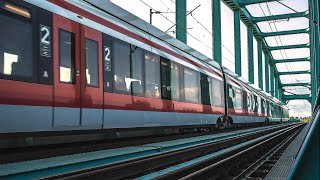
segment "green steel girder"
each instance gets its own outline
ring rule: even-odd
[[[269,91],[273,97],[275,95],[274,91],[275,93],[275,85],[274,87],[275,81],[275,71],[274,73],[275,66],[271,65],[270,68],[270,91]]]
[[[285,31],[269,32],[268,33],[260,32],[260,35],[265,38],[266,37],[274,36],[289,35],[298,34],[305,33],[309,33],[309,28],[305,28],[307,29],[300,29]]]
[[[220,64],[222,64],[222,42],[221,31],[221,7],[220,9],[221,4],[220,0],[213,0],[212,3],[212,23],[213,41],[213,56],[214,60]]]
[[[312,84],[308,83],[288,83],[286,84],[280,84],[280,87],[296,86],[309,86]]]
[[[242,73],[241,64],[241,37],[240,16],[240,11],[239,9],[235,9],[234,12],[234,38],[235,56],[235,71],[240,77]]]
[[[278,63],[282,63],[295,62],[310,61],[310,58],[296,58],[292,59],[284,59],[280,60],[278,59],[274,59],[271,61],[275,64]]]
[[[297,100],[306,100],[310,101],[311,97],[310,94],[302,94],[300,95],[283,95],[282,98],[284,101]]]
[[[270,51],[277,50],[289,49],[302,48],[309,48],[310,44],[308,43],[306,44],[296,44],[292,45],[278,46],[273,46],[271,47],[269,46],[266,48]]]
[[[257,50],[258,56],[258,85],[260,89],[263,89],[263,76],[262,72],[263,74],[262,59],[262,43],[261,39],[259,39],[257,40],[257,44],[258,52]]]
[[[180,1],[176,1],[176,14],[175,12],[176,18],[176,39],[180,40],[182,42],[187,43],[187,25],[186,8],[186,0],[178,0]]]
[[[301,17],[308,17],[308,11],[304,11],[304,12],[291,13],[287,14],[275,15],[270,16],[254,17],[252,15],[251,19],[253,23],[255,23],[265,21],[279,20],[283,19],[287,19]]]
[[[235,4],[236,2],[238,6],[243,7],[247,5],[260,3],[271,2],[276,0],[234,0],[235,2]]]
[[[275,91],[274,89],[275,93],[275,97],[279,99],[279,88],[280,90],[279,85],[279,78],[275,78]]]
[[[265,70],[265,91],[268,92],[270,91],[269,86],[270,82],[269,81],[269,57],[268,53],[264,51],[263,54],[265,58],[265,68],[264,66]]]
[[[248,67],[249,73],[248,71],[249,79],[249,83],[250,81],[253,85],[254,83],[254,64],[253,47],[253,26],[249,26],[247,27],[248,29],[247,31],[248,35],[247,33],[248,45]]]
[[[277,72],[277,74],[278,76],[285,75],[300,74],[310,74],[310,71],[308,70],[306,71],[295,71],[281,72]]]

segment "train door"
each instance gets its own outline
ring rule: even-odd
[[[81,25],[75,22],[58,15],[53,15],[54,59],[54,119],[53,126],[57,127],[60,126],[96,126],[101,127],[102,123],[103,106],[102,89],[102,72],[98,70],[101,65],[101,39],[101,33],[89,28]]]
[[[93,126],[102,127],[103,111],[103,91],[102,52],[102,33],[86,26],[81,26],[80,31],[81,47],[81,68],[80,72],[81,86],[81,122],[80,122],[82,126]]]

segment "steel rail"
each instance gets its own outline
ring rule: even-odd
[[[231,151],[221,155],[220,157],[216,157],[209,159],[204,162],[199,163],[192,166],[187,167],[187,168],[158,177],[157,179],[167,179],[169,178],[185,180],[188,179],[199,179],[211,177],[212,178],[209,174],[216,173],[217,178],[226,171],[230,170],[229,168],[233,166],[229,163],[237,159],[239,161],[240,156],[248,155],[257,149],[262,147],[268,143],[273,143],[277,142],[278,143],[281,138],[285,138],[287,134],[291,133],[295,130],[300,127],[301,130],[301,124],[296,126],[287,128],[271,138],[267,137],[260,140],[259,141]],[[230,166],[228,167],[225,166]]]
[[[268,129],[261,132],[254,132],[229,138],[216,141],[204,144],[178,149],[174,151],[164,152],[151,155],[144,157],[135,158],[124,161],[106,165],[90,168],[57,175],[49,176],[41,179],[77,179],[100,178],[114,179],[131,178],[136,177],[153,171],[169,167],[180,162],[186,161],[212,152],[218,151],[255,138],[277,131],[277,130],[294,126],[295,125],[288,125],[290,126],[279,127],[272,129]]]

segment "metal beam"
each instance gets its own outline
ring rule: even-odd
[[[281,59],[283,60],[274,59],[271,61],[275,64],[278,63],[282,63],[295,62],[310,61],[310,58],[296,58],[294,59]]]
[[[260,89],[263,89],[263,76],[262,61],[262,43],[261,39],[257,39],[257,43],[258,51],[257,49],[258,57],[258,85]]]
[[[264,52],[263,54],[265,58],[265,68],[264,66],[265,70],[265,91],[268,92],[270,91],[269,86],[269,56],[267,52]]]
[[[275,97],[279,99],[279,77],[276,77],[275,80]]]
[[[302,94],[300,95],[283,95],[282,99],[286,101],[293,100],[308,100],[312,97],[311,96],[310,94]]]
[[[301,48],[309,48],[310,44],[308,43],[306,44],[296,44],[292,45],[278,46],[271,46],[273,47],[268,46],[267,49],[271,51],[276,50],[290,49]]]
[[[306,71],[294,71],[282,72],[278,72],[276,73],[280,76],[281,75],[285,75],[300,74],[310,74],[310,71],[308,70]]]
[[[265,37],[276,36],[287,35],[298,34],[305,33],[309,33],[309,28],[305,29],[298,29],[294,30],[284,31],[271,32],[265,33],[261,32],[260,35],[265,38]]]
[[[254,64],[253,47],[253,26],[249,25],[251,26],[247,26],[247,31],[248,35],[247,33],[248,45],[248,66],[249,82],[251,82],[253,85],[254,83]]]
[[[186,8],[186,0],[178,0],[180,1],[176,1],[176,39],[177,39],[185,43],[187,43],[187,25]]]
[[[296,86],[309,86],[312,84],[308,83],[288,83],[286,84],[280,84],[280,87]]]
[[[254,17],[252,16],[251,18],[253,23],[255,23],[265,21],[278,20],[283,19],[287,19],[301,17],[307,17],[308,15],[308,11],[304,11],[304,12],[293,13],[277,15],[266,16],[258,17]]]
[[[213,0],[212,3],[212,23],[213,41],[213,59],[220,64],[222,64],[222,53],[221,30],[221,10],[220,6],[221,6],[220,2],[222,2],[219,0]]]
[[[235,2],[239,5],[237,6],[243,7],[247,5],[261,3],[274,1],[276,0],[235,0]]]
[[[241,10],[237,9],[235,10],[234,11],[234,38],[235,56],[235,71],[238,76],[241,76],[242,72],[241,67],[241,37],[240,18],[240,11]]]
[[[270,66],[270,85],[271,83],[270,88],[271,86],[270,92],[273,97],[275,95],[274,91],[275,93],[274,81],[275,77],[274,79],[275,72],[274,71],[274,67],[271,63]]]

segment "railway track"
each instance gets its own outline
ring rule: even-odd
[[[0,164],[12,163],[17,162],[38,159],[67,155],[81,153],[96,151],[100,150],[111,149],[130,146],[147,144],[156,142],[167,141],[178,139],[188,138],[213,134],[236,131],[237,130],[243,130],[257,127],[259,126],[244,126],[240,127],[233,127],[222,130],[216,129],[212,131],[194,131],[166,134],[158,135],[142,136],[122,138],[108,139],[98,140],[84,141],[80,141],[69,143],[63,143],[42,145],[28,146],[23,147],[7,148],[0,148]],[[269,125],[264,127],[271,126]],[[51,150],[54,149],[54,151]]]
[[[208,179],[226,178],[230,179],[237,178],[238,173],[239,174],[252,164],[254,164],[253,159],[260,159],[263,152],[267,152],[281,142],[285,140],[289,141],[286,137],[297,132],[302,128],[302,124],[290,124],[292,125],[281,126],[248,133],[240,134],[219,139],[210,142],[197,144],[162,152],[155,153],[147,156],[135,157],[130,159],[104,165],[102,165],[64,173],[59,173],[41,178],[44,179],[130,179],[197,179],[201,178]],[[248,177],[253,174],[257,174],[260,170],[256,165],[253,172]],[[238,161],[243,158],[246,161]],[[262,164],[261,168],[267,166]],[[282,148],[280,146],[278,150]]]

